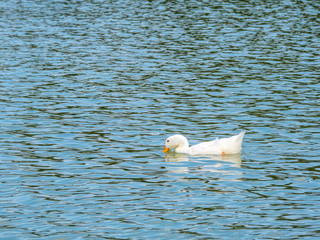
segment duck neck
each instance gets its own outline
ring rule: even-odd
[[[179,143],[177,147],[176,148],[176,152],[179,153],[187,153],[189,150],[189,145],[188,140],[184,137],[182,138],[181,138]]]

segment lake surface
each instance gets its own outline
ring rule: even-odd
[[[320,35],[320,3],[311,0],[259,1],[113,1],[91,0],[87,1],[9,0],[0,2],[1,101],[0,114],[0,239],[247,239],[319,239],[320,235]],[[229,156],[188,156],[173,154],[166,155],[162,152],[165,139],[169,136],[178,133],[185,135],[191,144],[237,134],[242,130],[246,131],[241,155]]]

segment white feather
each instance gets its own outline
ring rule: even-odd
[[[176,153],[183,153],[191,155],[214,154],[237,154],[241,152],[242,146],[242,142],[245,132],[243,130],[240,134],[227,138],[216,139],[212,141],[203,142],[190,147],[187,138],[182,135],[175,135],[171,136],[166,140],[165,145],[166,148],[172,150],[174,149]]]

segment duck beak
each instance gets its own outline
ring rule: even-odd
[[[170,149],[165,146],[163,152],[167,154],[167,153]]]

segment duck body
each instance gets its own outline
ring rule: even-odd
[[[182,153],[190,155],[206,155],[210,154],[214,155],[235,154],[240,154],[242,147],[242,142],[245,132],[243,131],[237,135],[227,138],[216,139],[212,141],[203,142],[190,147],[187,138],[182,135],[175,135],[171,136],[167,139],[165,143],[165,147],[163,152],[167,153],[170,150],[174,149],[176,153]]]

